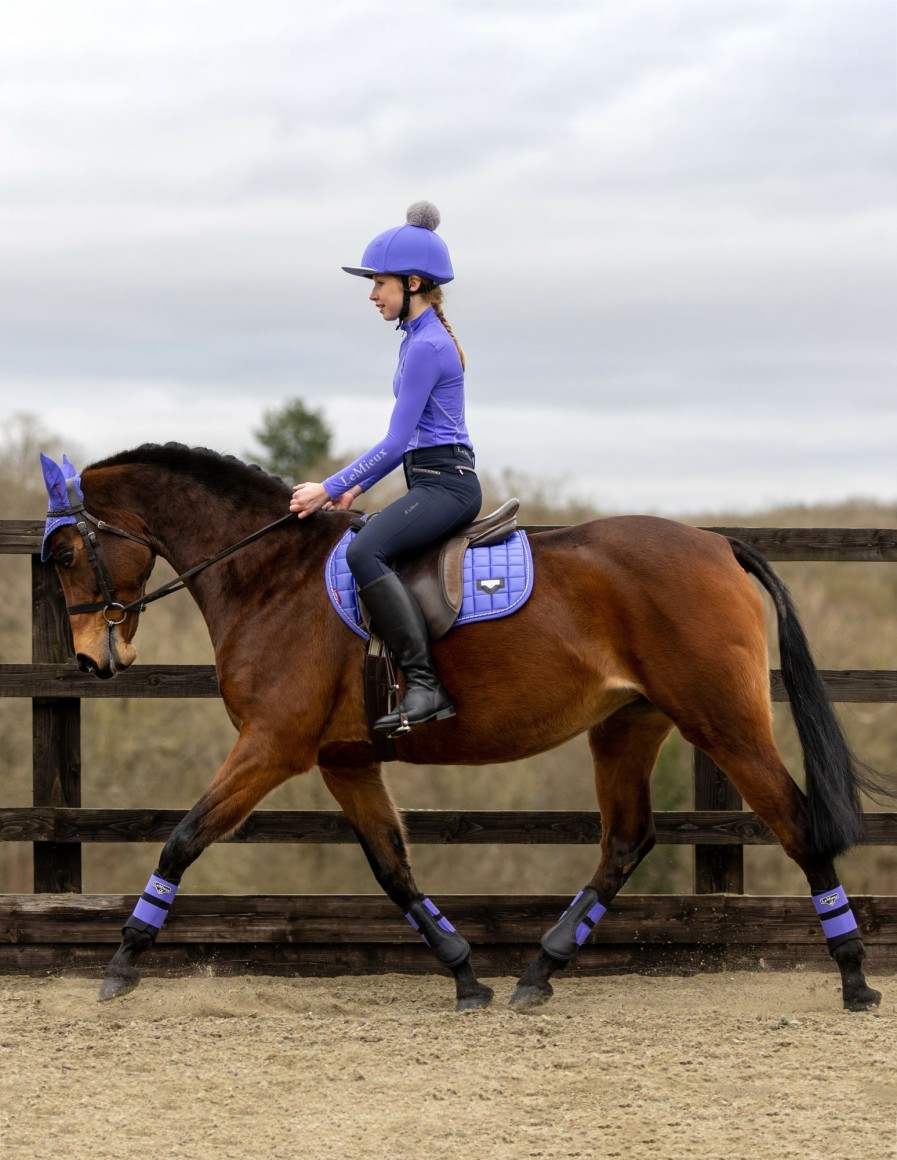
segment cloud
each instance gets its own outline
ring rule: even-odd
[[[894,18],[892,4],[869,0],[630,0],[625,4],[342,1],[322,5],[162,0],[150,8],[99,0],[85,13],[59,0],[7,4],[0,16],[0,196],[6,228],[0,238],[0,404],[20,410],[23,394],[78,427],[71,391],[115,400],[114,412],[93,420],[112,450],[141,440],[147,426],[173,425],[160,437],[241,446],[254,413],[296,394],[322,406],[351,447],[366,442],[350,415],[375,416],[388,406],[395,339],[370,310],[363,285],[340,273],[375,232],[400,221],[406,204],[424,195],[438,202],[459,278],[447,293],[447,311],[468,352],[471,413],[478,441],[498,467],[538,461],[548,475],[576,466],[584,487],[598,486],[585,451],[570,452],[571,432],[588,431],[607,459],[625,430],[672,432],[680,463],[702,431],[715,446],[727,424],[750,462],[762,462],[762,423],[773,423],[799,455],[794,470],[777,461],[788,488],[818,476],[803,434],[809,426],[849,478],[866,479],[851,448],[838,442],[857,416],[875,425],[890,417],[896,347],[890,315],[897,230],[893,158]],[[676,458],[657,453],[640,470],[646,489],[669,498]],[[201,437],[204,406],[213,436]]]

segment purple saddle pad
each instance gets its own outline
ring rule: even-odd
[[[533,582],[533,564],[531,548],[525,532],[517,530],[502,542],[488,546],[467,548],[463,562],[463,600],[455,625],[508,616],[522,607],[531,594]],[[346,548],[356,533],[349,528],[330,554],[325,565],[325,580],[329,597],[338,614],[351,629],[364,639],[368,640],[368,634],[363,627],[355,582],[346,561]]]

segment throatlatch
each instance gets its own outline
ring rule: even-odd
[[[167,881],[156,873],[152,873],[145,889],[138,901],[132,914],[125,923],[122,930],[135,929],[149,934],[155,939],[164,923],[178,890],[178,885]]]
[[[411,903],[409,910],[404,915],[413,928],[417,930],[424,942],[433,950],[440,962],[451,968],[459,966],[466,961],[470,954],[470,947],[467,941],[460,935],[429,898],[421,897]]]
[[[541,945],[546,954],[564,965],[571,960],[579,948],[584,944],[607,909],[599,900],[597,892],[591,887],[585,887],[575,897],[556,925],[549,930],[541,939]]]
[[[839,883],[829,890],[811,896],[823,930],[830,953],[843,943],[861,937],[847,896]]]

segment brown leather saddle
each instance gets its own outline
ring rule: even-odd
[[[463,597],[463,560],[467,546],[486,546],[502,542],[516,530],[519,499],[510,499],[492,513],[459,529],[446,540],[399,564],[397,571],[422,608],[431,639],[437,639],[448,632],[459,614]],[[359,595],[359,606],[363,622],[370,634],[365,653],[364,676],[365,709],[370,731],[373,756],[376,761],[392,761],[397,758],[392,738],[373,730],[374,721],[397,708],[399,689],[393,660],[383,641],[372,632],[368,612]]]
[[[512,498],[490,514],[458,529],[445,541],[428,548],[422,553],[398,564],[396,571],[421,606],[432,641],[446,634],[457,619],[463,599],[463,558],[468,546],[487,546],[505,541],[517,528],[518,499]],[[370,631],[370,619],[363,602],[359,600],[364,625]]]

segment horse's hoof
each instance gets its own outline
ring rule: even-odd
[[[545,1004],[551,997],[553,993],[553,988],[549,982],[544,981],[537,984],[518,984],[509,1002],[509,1006],[520,1012],[525,1013]]]
[[[476,989],[457,999],[455,1011],[459,1013],[481,1009],[489,1005],[494,995],[493,989],[483,984],[477,984]]]
[[[844,1009],[851,1011],[864,1011],[872,1009],[879,1006],[882,997],[880,992],[867,986],[864,986],[849,997],[845,997],[844,1002]]]
[[[119,975],[111,975],[104,978],[100,986],[97,998],[101,1002],[124,996],[136,988],[140,980],[140,976],[135,972],[132,978]]]

